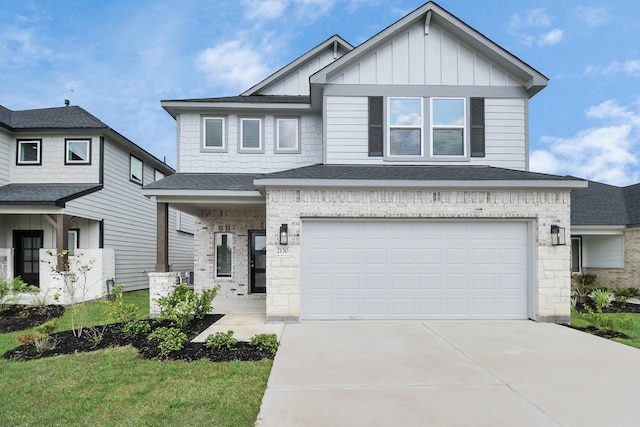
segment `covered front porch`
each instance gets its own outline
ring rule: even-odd
[[[265,198],[253,185],[254,174],[175,174],[144,187],[143,194],[157,202],[157,259],[155,272],[149,274],[150,280],[151,316],[156,315],[154,299],[167,294],[180,278],[170,270],[168,263],[168,217],[169,207],[191,214],[196,218],[194,229],[194,267],[193,288],[197,292],[219,286],[217,301],[224,298],[259,299],[263,302],[266,291],[266,221]]]

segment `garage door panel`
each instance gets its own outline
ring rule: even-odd
[[[301,235],[302,249],[302,317],[309,319],[344,318],[363,318],[486,319],[499,318],[520,319],[527,318],[527,269],[529,253],[526,222],[470,221],[366,220],[303,220]]]

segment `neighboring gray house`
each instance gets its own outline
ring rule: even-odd
[[[528,172],[528,100],[547,85],[547,78],[434,3],[428,2],[355,48],[335,35],[238,96],[162,101],[162,106],[177,121],[179,173],[144,187],[143,194],[156,199],[160,213],[170,205],[195,215],[195,289],[221,285],[220,295],[244,297],[266,294],[267,319],[535,319],[541,321],[567,321],[570,314],[570,245],[552,245],[552,230],[570,234],[570,190],[587,186],[585,180]],[[174,278],[161,270],[152,275],[152,294],[165,292]]]
[[[571,198],[571,226],[572,272],[596,274],[598,285],[629,287],[640,287],[640,184],[620,187],[589,181],[588,188],[573,191]]]
[[[78,106],[15,111],[0,106],[0,278],[19,276],[29,283],[40,286],[50,299],[55,294],[50,265],[41,261],[48,259],[47,251],[67,249],[96,261],[89,280],[95,283],[89,297],[103,295],[107,279],[125,284],[127,291],[148,288],[148,272],[156,270],[156,204],[141,194],[142,186],[174,173],[174,170]],[[171,232],[168,236],[170,244],[169,255],[175,271],[193,271],[193,217],[171,210]]]

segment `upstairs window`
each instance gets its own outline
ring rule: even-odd
[[[90,139],[65,139],[65,164],[91,164],[91,143]]]
[[[432,120],[431,146],[432,156],[465,156],[465,125],[466,121],[465,112],[465,99],[448,98],[446,99],[438,98],[433,98],[431,104],[431,122]]]
[[[389,145],[388,152],[390,156],[418,156],[422,155],[423,116],[423,100],[420,98],[389,98],[388,121],[388,125]]]
[[[253,152],[259,152],[263,150],[262,131],[262,118],[239,118],[240,138],[240,151]]]
[[[299,141],[300,137],[299,135],[300,131],[299,126],[299,118],[276,118],[276,152],[284,153],[289,152],[300,152]]]
[[[17,140],[17,165],[41,165],[41,151],[42,139],[30,139],[28,140]]]
[[[225,117],[203,117],[202,126],[202,134],[203,138],[202,143],[202,149],[209,151],[226,151],[226,142],[225,121]]]
[[[130,181],[142,185],[143,183],[143,161],[134,156],[130,154]]]
[[[163,179],[165,176],[166,175],[162,172],[156,169],[154,171],[154,182]]]

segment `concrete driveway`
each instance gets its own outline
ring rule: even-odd
[[[520,426],[640,426],[640,413],[637,405],[640,394],[640,350],[554,324],[545,324],[528,321],[377,321],[331,321],[286,324],[256,425],[261,427],[312,426]]]

